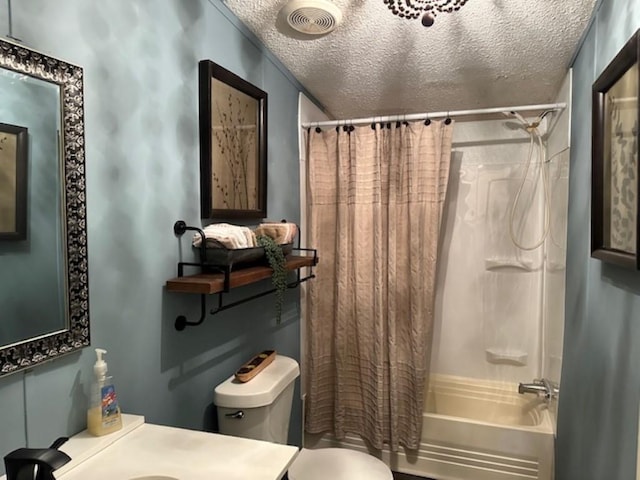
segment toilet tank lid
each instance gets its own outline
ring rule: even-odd
[[[214,404],[219,407],[236,408],[250,408],[266,406],[272,403],[285,388],[299,376],[299,365],[294,359],[277,354],[272,363],[249,381],[245,383],[239,382],[233,375],[216,387],[214,391]]]

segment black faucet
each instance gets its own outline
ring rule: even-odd
[[[43,448],[39,449],[31,448],[22,448],[15,450],[4,457],[6,473],[6,480],[55,480],[53,472],[70,461],[71,459],[68,455],[57,449],[69,439],[65,437],[60,437],[48,448]]]

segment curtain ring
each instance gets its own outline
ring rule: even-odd
[[[444,125],[448,125],[451,124],[451,120],[452,121],[449,115],[449,111],[447,111],[447,115],[444,122],[446,124]]]
[[[429,126],[431,123],[431,118],[430,120],[429,115],[427,112],[426,118],[424,124],[425,126]]]

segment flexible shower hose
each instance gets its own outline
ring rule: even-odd
[[[511,239],[515,246],[523,250],[529,251],[534,250],[541,246],[548,235],[550,228],[550,200],[549,182],[545,167],[554,158],[570,148],[569,146],[564,148],[547,159],[542,142],[542,138],[537,128],[545,114],[543,114],[536,122],[530,123],[526,122],[521,116],[517,115],[517,117],[524,125],[530,136],[529,152],[524,174],[513,202],[511,208],[509,224],[509,231]],[[537,140],[539,155],[539,173],[542,178],[544,197],[544,226],[542,234],[539,240],[530,245],[523,245],[516,237],[514,230],[514,223],[516,208],[523,190],[533,158],[533,152]]]
[[[511,207],[509,226],[509,231],[512,242],[520,249],[529,251],[540,247],[544,242],[548,233],[550,225],[550,200],[547,175],[545,173],[545,155],[542,143],[542,140],[537,128],[537,123],[525,125],[525,127],[530,136],[528,159],[522,179]],[[514,223],[516,208],[523,190],[533,158],[534,148],[537,140],[539,155],[539,171],[542,178],[544,197],[544,226],[541,238],[532,245],[527,246],[522,244],[516,237],[514,230]]]

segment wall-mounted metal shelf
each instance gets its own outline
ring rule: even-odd
[[[258,298],[274,293],[275,288],[255,294],[227,304],[223,304],[223,296],[232,289],[252,284],[271,277],[273,272],[271,268],[265,265],[257,265],[242,267],[211,265],[204,262],[178,262],[178,276],[166,281],[167,291],[181,293],[190,293],[201,294],[201,318],[197,321],[188,321],[185,316],[181,315],[176,318],[175,327],[178,331],[182,331],[188,326],[200,325],[206,317],[206,295],[218,294],[218,306],[210,311],[212,315]],[[287,256],[285,267],[288,271],[296,272],[296,279],[288,284],[287,288],[295,288],[304,282],[315,277],[312,270],[305,277],[301,277],[301,269],[309,267],[311,269],[318,264],[317,250],[313,249],[296,248],[293,253]],[[178,235],[183,235],[187,230],[202,231],[198,228],[186,226],[185,222],[179,221],[174,225],[174,232]],[[184,275],[184,266],[198,267],[202,272],[190,275]]]
[[[264,279],[272,277],[272,269],[266,266],[254,266],[225,273],[202,273],[193,275],[178,277],[171,279],[166,282],[167,290],[173,292],[208,294],[225,293],[224,285],[228,280],[230,288],[235,288],[251,284]],[[291,271],[306,267],[313,267],[317,262],[317,257],[313,256],[303,256],[289,255],[286,260],[286,268]]]

